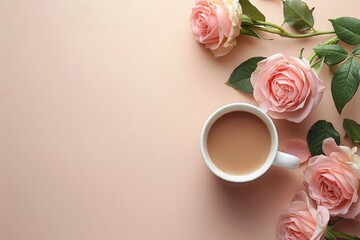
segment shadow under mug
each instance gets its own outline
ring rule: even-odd
[[[234,182],[246,182],[254,180],[262,175],[269,169],[271,165],[288,168],[295,168],[299,167],[300,162],[299,158],[289,154],[278,151],[278,136],[276,128],[273,122],[269,116],[261,109],[253,105],[245,103],[233,103],[226,105],[219,108],[210,115],[206,121],[203,127],[200,138],[201,153],[206,164],[213,173],[217,176],[227,181]],[[271,140],[271,145],[269,153],[267,158],[265,162],[256,170],[246,174],[238,174],[240,175],[230,174],[225,172],[220,169],[214,164],[209,155],[207,147],[207,137],[211,127],[215,121],[223,115],[230,112],[234,112],[235,111],[240,111],[247,112],[253,114],[263,121],[267,127],[269,131]]]

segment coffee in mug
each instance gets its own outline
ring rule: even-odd
[[[206,121],[202,130],[200,138],[201,153],[206,164],[213,173],[222,179],[233,182],[246,182],[251,181],[261,176],[273,165],[290,168],[295,168],[299,166],[299,158],[286,153],[278,151],[278,136],[276,128],[270,117],[261,109],[253,105],[245,103],[232,103],[219,108],[210,115]]]
[[[231,174],[246,174],[254,171],[262,166],[267,159],[271,148],[271,140],[270,133],[265,123],[255,115],[251,113],[243,111],[233,111],[223,115],[214,122],[210,129],[207,139],[207,147],[210,157],[215,165],[224,172]]]

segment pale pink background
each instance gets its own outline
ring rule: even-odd
[[[233,69],[247,58],[259,55],[265,56],[279,52],[289,55],[298,56],[300,49],[305,46],[305,56],[309,56],[312,47],[330,37],[322,37],[305,40],[291,40],[276,38],[272,42],[239,37],[238,45],[228,56],[218,59],[193,40],[189,20],[193,0],[180,1],[56,0],[2,0],[0,10],[0,240],[45,240],[146,239],[274,239],[274,228],[279,212],[295,193],[302,189],[302,170],[286,170],[274,168],[257,181],[245,184],[226,183],[212,175],[203,162],[199,147],[199,136],[202,125],[209,114],[219,106],[232,102],[253,102],[252,98],[236,91],[224,84]],[[342,119],[348,116],[360,122],[359,93],[344,110],[342,116],[338,115],[331,98],[329,70],[325,68],[321,74],[328,88],[319,107],[300,125],[276,120],[281,142],[292,137],[305,138],[308,129],[318,119],[330,119],[343,136]],[[308,4],[315,7],[316,28],[323,30],[331,29],[327,19],[342,16],[359,17],[360,2],[356,0],[328,1],[309,0]],[[282,24],[281,0],[252,0],[262,10],[270,21]],[[354,232],[360,224],[349,223],[346,230]]]

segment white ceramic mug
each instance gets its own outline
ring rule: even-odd
[[[299,158],[289,154],[278,151],[278,136],[276,128],[273,122],[269,116],[261,109],[253,105],[245,103],[232,103],[221,107],[215,111],[209,116],[204,125],[201,133],[200,142],[201,150],[204,161],[212,172],[219,177],[225,180],[233,182],[246,182],[251,181],[263,175],[270,167],[272,165],[289,168],[297,168],[300,163]],[[236,111],[243,111],[248,112],[253,114],[263,121],[266,125],[270,133],[271,141],[271,147],[267,159],[261,167],[254,171],[247,174],[238,175],[232,174],[227,173],[218,168],[212,161],[209,155],[207,147],[207,137],[210,129],[212,125],[218,118],[227,113]]]

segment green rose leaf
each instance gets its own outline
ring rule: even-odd
[[[308,30],[313,28],[314,24],[314,19],[312,14],[312,10],[310,10],[306,3],[300,0],[283,0],[283,12],[285,20],[285,22],[289,24],[292,27],[300,31],[303,31]]]
[[[264,57],[253,57],[244,62],[237,67],[232,73],[227,83],[226,84],[232,87],[245,93],[251,94],[253,91],[253,87],[251,84],[250,79],[251,75],[255,70],[257,67],[257,63],[262,60],[266,58]]]
[[[355,55],[360,55],[360,46],[355,47],[352,51],[352,54]]]
[[[241,35],[249,36],[251,37],[260,38],[260,37],[257,32],[256,32],[250,28],[248,27],[243,26],[240,32]]]
[[[334,139],[338,146],[340,143],[340,136],[338,132],[336,131],[331,122],[328,122],[324,120],[319,120],[311,127],[307,135],[307,141],[309,149],[312,155],[313,156],[323,154],[322,147],[322,143],[325,139],[330,137]]]
[[[320,72],[323,66],[324,61],[324,57],[321,57],[321,58],[310,66],[318,73]]]
[[[318,57],[320,58],[324,57],[324,61],[327,65],[332,66],[341,62],[347,58],[348,56],[348,54],[345,48],[339,45],[321,45],[319,46],[318,46],[313,49]]]
[[[252,19],[258,21],[265,21],[265,17],[254,5],[253,6],[249,0],[240,0],[239,2],[241,6],[242,10],[242,13]]]
[[[344,119],[343,123],[343,127],[347,135],[351,138],[353,143],[360,143],[360,125],[356,122],[350,119]]]
[[[341,18],[333,19],[329,19],[332,24],[336,34],[341,40],[348,44],[353,45],[360,43],[360,20],[356,18],[346,17],[339,17]]]
[[[348,101],[349,102],[356,92],[358,88],[360,81],[360,69],[359,64],[355,58],[351,57],[343,64],[336,70],[333,76],[331,84],[331,90],[334,102],[338,112],[341,114],[342,110]]]

